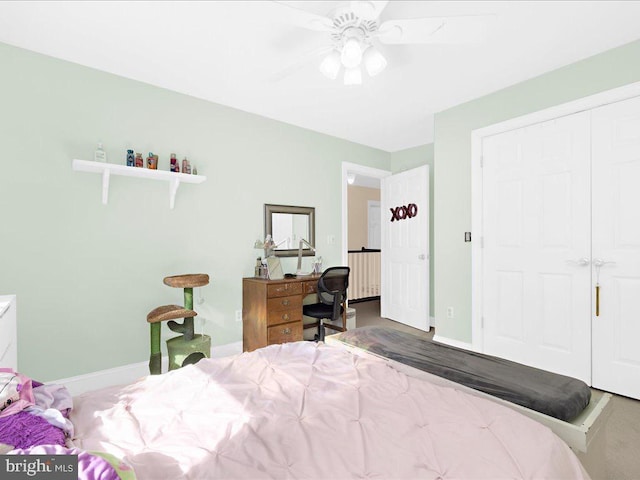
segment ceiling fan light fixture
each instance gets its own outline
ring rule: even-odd
[[[349,68],[345,69],[344,78],[344,85],[362,85],[362,75],[360,67],[355,67],[353,68]]]
[[[377,75],[383,71],[387,67],[387,62],[383,55],[376,49],[371,45],[364,53],[363,58],[363,62],[368,74],[372,77]]]
[[[359,66],[362,60],[362,54],[363,54],[360,40],[355,37],[351,37],[346,40],[342,49],[341,56],[341,61],[345,68],[353,68]]]
[[[340,69],[341,63],[340,52],[334,50],[327,55],[321,63],[319,67],[320,71],[328,78],[334,80],[336,79]]]

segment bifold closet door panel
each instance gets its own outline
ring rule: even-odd
[[[578,378],[590,383],[591,346],[590,309],[591,284],[589,263],[591,235],[590,212],[590,120],[588,111],[488,137],[483,140],[483,283],[482,310],[485,353]]]
[[[640,156],[640,96],[598,108],[592,111],[593,215],[593,292],[599,279],[599,316],[595,314],[596,305],[594,297],[593,336],[593,386],[601,389],[640,399]]]

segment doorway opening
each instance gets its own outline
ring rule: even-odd
[[[355,308],[362,318],[380,318],[380,180],[392,174],[389,171],[343,162],[342,167],[342,263],[351,267],[349,291],[349,305]],[[356,315],[356,323],[360,323]]]

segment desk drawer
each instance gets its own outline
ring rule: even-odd
[[[313,281],[315,282],[306,282],[304,285],[304,294],[306,295],[314,293],[317,293],[317,281]]]
[[[300,295],[302,292],[302,284],[299,282],[292,283],[286,283],[271,285],[267,285],[267,296],[268,298],[288,296],[289,295]]]
[[[270,345],[297,341],[301,341],[303,337],[302,333],[303,327],[301,322],[294,322],[270,327],[268,327],[267,342]]]
[[[301,307],[297,307],[299,308],[285,310],[273,311],[268,311],[267,322],[267,326],[269,326],[292,322],[296,321],[301,323],[302,319],[302,311]]]
[[[301,310],[302,306],[302,299],[299,295],[297,296],[293,296],[274,298],[267,300],[267,312],[273,312],[285,310]]]

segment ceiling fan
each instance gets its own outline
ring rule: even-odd
[[[273,2],[283,6],[284,21],[306,29],[325,32],[329,35],[330,44],[315,50],[312,55],[325,55],[319,66],[320,71],[329,79],[335,80],[342,69],[344,85],[361,85],[363,67],[371,78],[382,72],[387,67],[387,60],[375,46],[376,42],[389,45],[426,44],[454,44],[477,43],[482,39],[486,25],[484,21],[487,15],[478,15],[388,20],[381,22],[379,18],[389,1],[358,1],[345,2],[327,16],[321,16],[297,8],[282,2]]]

